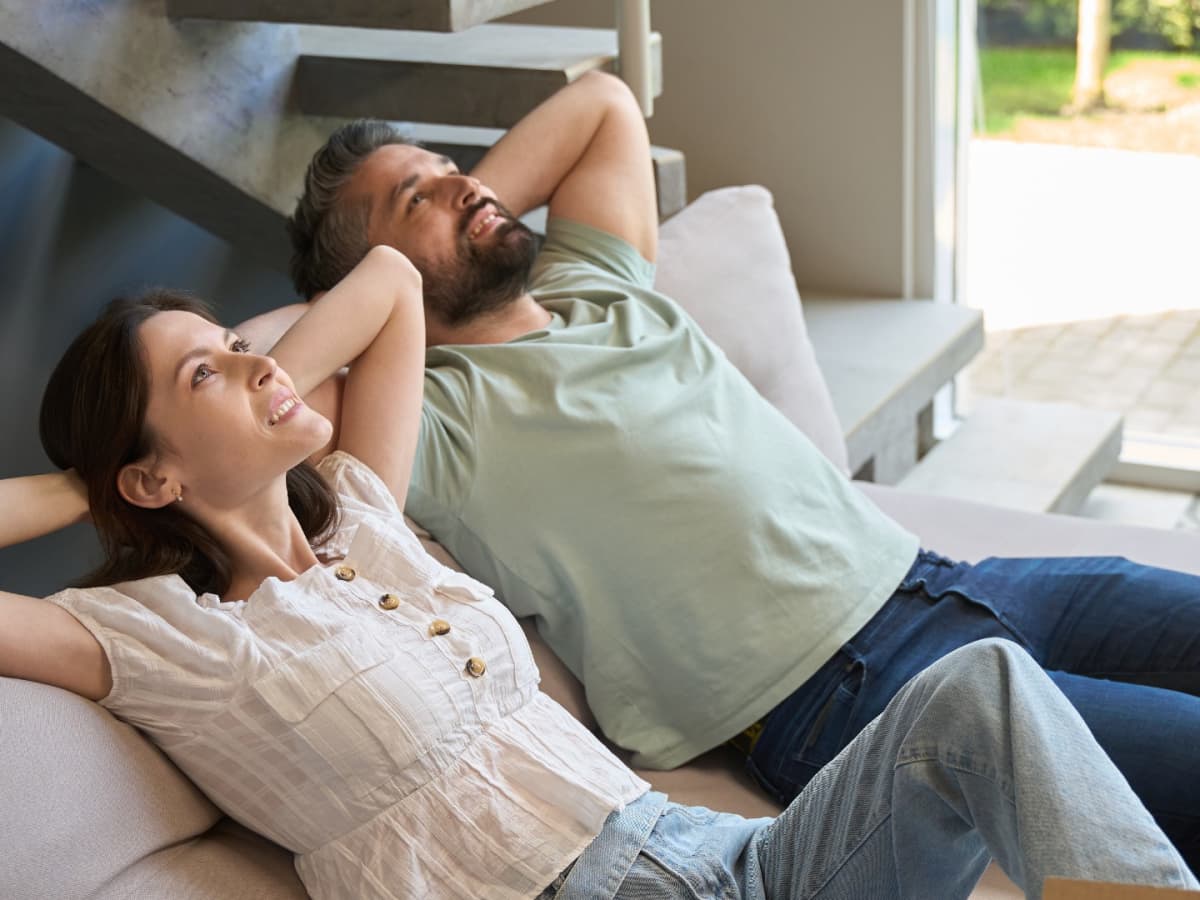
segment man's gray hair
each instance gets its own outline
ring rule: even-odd
[[[286,225],[293,247],[290,271],[295,289],[306,298],[334,287],[363,257],[369,248],[367,232],[369,204],[340,202],[339,193],[367,157],[381,147],[392,144],[411,145],[416,143],[401,135],[392,125],[378,120],[362,119],[346,124],[333,133],[313,158],[306,171],[303,193]]]

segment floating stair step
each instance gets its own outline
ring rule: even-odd
[[[431,31],[460,31],[544,3],[550,0],[409,0],[402,2],[395,0],[237,0],[167,0],[168,15],[175,18],[192,18],[346,26],[353,27]]]
[[[436,125],[416,123],[403,123],[401,127],[407,135],[432,151],[445,154],[455,160],[461,170],[470,171],[484,155],[506,132],[502,129]],[[651,146],[651,155],[656,181],[659,221],[670,218],[687,204],[685,155],[680,151],[670,148]]]
[[[1103,480],[1119,459],[1122,437],[1122,419],[1119,414],[1064,404],[989,400],[979,403],[955,434],[932,449],[898,485],[906,490],[970,500],[1027,511],[1070,513],[1079,511],[1089,492]]]
[[[983,314],[965,306],[921,300],[873,299],[806,296],[802,302],[809,335],[845,434],[850,471],[857,474],[870,467],[870,480],[894,485],[916,462],[918,437],[915,424],[938,390],[984,347]]]
[[[483,25],[461,34],[436,34],[306,26],[298,29],[300,55],[293,92],[300,110],[308,114],[350,117],[372,117],[403,121],[507,128],[556,91],[592,69],[614,70],[617,59],[617,36],[613,30],[520,25]],[[653,95],[661,94],[661,36],[652,34]]]

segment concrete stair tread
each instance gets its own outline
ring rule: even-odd
[[[615,59],[617,55],[617,35],[613,29],[503,24],[481,25],[464,32],[450,34],[325,26],[301,26],[296,29],[301,56],[323,55],[341,58],[491,68],[518,68],[567,71],[574,76]]]
[[[1034,403],[995,399],[980,402],[955,434],[931,450],[899,484],[904,489],[977,501],[1010,508],[1042,512],[1076,512],[1090,491],[1105,478],[1120,456],[1122,417],[1116,413],[1057,403]]]
[[[296,72],[295,99],[304,113],[335,116],[371,116],[393,120],[506,128],[555,91],[593,69],[614,71],[618,56],[616,32],[609,29],[575,28],[529,25],[483,25],[460,34],[437,34],[299,25],[296,30],[300,57]],[[652,94],[661,94],[661,36],[656,33],[651,38]]]
[[[39,0],[39,4],[0,4],[0,77],[7,89],[0,92],[0,115],[7,116],[114,178],[275,267],[285,268],[291,252],[282,223],[301,191],[303,171],[313,153],[344,117],[322,118],[301,113],[292,93],[302,26],[255,23],[167,19],[158,5],[134,3],[80,5],[68,0]]]
[[[897,432],[911,427],[936,393],[984,346],[982,314],[963,306],[922,301],[805,296],[803,306],[809,335],[846,438],[850,470],[856,473],[895,442]],[[876,472],[873,477],[888,484],[895,480],[890,472]]]
[[[173,17],[268,22],[307,23],[354,27],[438,31],[459,31],[544,3],[550,0],[408,0],[401,2],[394,0],[250,0],[167,0],[167,13]]]

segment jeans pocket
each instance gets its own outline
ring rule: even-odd
[[[751,756],[751,770],[780,801],[786,803],[796,796],[819,770],[839,753],[858,731],[855,720],[867,674],[863,659],[854,658],[847,660],[841,674],[800,708],[786,711],[795,715],[791,722],[780,723],[782,739],[773,742],[770,752]],[[785,711],[782,707],[774,715]]]

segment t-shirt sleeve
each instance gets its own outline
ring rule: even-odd
[[[108,587],[67,589],[46,598],[72,614],[98,640],[110,663],[113,684],[110,693],[98,702],[117,716],[159,738],[186,738],[229,701],[235,681],[231,661],[244,651],[244,639],[228,614],[202,606],[181,577],[164,576]]]
[[[467,377],[456,359],[451,358],[427,367],[424,388],[424,398],[417,451],[405,507],[406,512],[427,528],[434,530],[433,522],[443,515],[458,514],[470,493],[478,450],[474,427],[475,403]]]
[[[655,265],[647,260],[629,243],[614,235],[584,224],[561,218],[553,218],[548,222],[545,242],[535,263],[531,281],[533,292],[558,290],[582,274],[581,269],[597,270],[610,274],[639,287],[653,288],[655,276]]]

